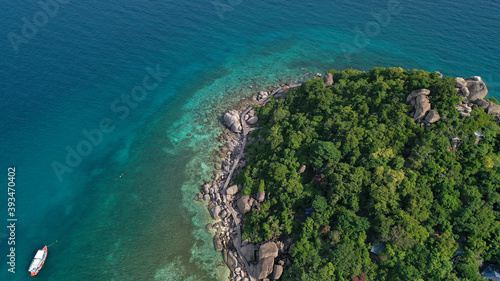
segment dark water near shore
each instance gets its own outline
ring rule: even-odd
[[[8,273],[7,227],[0,227],[0,280],[27,280],[29,275],[27,269],[35,250],[58,239],[49,249],[47,262],[37,280],[222,280],[228,271],[216,265],[222,261],[220,254],[213,250],[212,239],[203,227],[210,219],[203,205],[192,200],[197,193],[197,185],[212,172],[211,152],[216,146],[216,136],[221,130],[216,117],[245,95],[285,81],[303,80],[331,68],[342,69],[348,67],[365,70],[375,66],[397,66],[435,71],[454,76],[482,75],[493,96],[500,97],[500,38],[499,1],[347,1],[228,1],[92,1],[75,1],[51,7],[51,16],[35,1],[4,1],[0,6],[0,26],[2,31],[0,49],[0,169],[4,174],[0,197],[3,220],[7,226],[7,167],[16,166],[16,274]],[[97,132],[103,119],[112,123],[115,129],[91,143],[83,132]],[[69,151],[79,149],[87,155],[69,165],[66,158]],[[23,27],[23,16],[30,22],[38,21],[35,33]],[[69,169],[58,178],[53,166],[57,162]],[[143,96],[137,102],[126,98],[132,93]],[[149,88],[144,92],[137,91],[146,78]]]

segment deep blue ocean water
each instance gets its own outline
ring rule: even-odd
[[[216,266],[222,262],[220,253],[214,252],[210,234],[205,231],[205,224],[211,220],[204,205],[193,201],[198,186],[212,171],[211,152],[216,146],[216,136],[221,130],[216,117],[245,95],[284,81],[302,80],[332,68],[341,69],[349,67],[364,70],[377,66],[399,66],[410,69],[439,70],[445,75],[468,77],[478,75],[483,77],[492,96],[500,97],[500,1],[480,0],[473,2],[461,0],[449,1],[315,1],[192,1],[150,0],[68,1],[42,0],[52,4],[44,8],[36,0],[10,1],[0,3],[0,179],[0,280],[27,280],[29,275],[27,269],[36,249],[58,240],[50,249],[47,261],[37,280],[223,280],[228,270]],[[16,167],[16,187],[15,274],[9,273],[8,256],[7,167]],[[85,156],[78,158],[66,156],[79,149]],[[93,136],[94,144],[85,134]]]

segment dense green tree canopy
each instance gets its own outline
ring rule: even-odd
[[[451,77],[439,78],[436,74],[418,70],[406,71],[400,68],[375,68],[366,73],[349,69],[341,72],[330,70],[336,84],[328,89],[319,77],[305,83],[282,100],[271,100],[267,106],[258,108],[261,128],[251,135],[258,140],[249,147],[249,160],[238,180],[247,196],[264,189],[271,197],[261,205],[261,211],[254,210],[245,217],[244,237],[256,242],[267,240],[293,238],[295,246],[289,257],[293,264],[284,271],[284,280],[351,280],[362,275],[369,280],[480,280],[479,265],[484,261],[500,263],[500,225],[498,220],[500,196],[499,126],[479,107],[474,108],[470,118],[461,117],[455,107],[460,101],[455,89],[455,82]],[[406,98],[414,89],[429,88],[431,106],[444,118],[429,127],[421,126],[410,117],[413,108],[406,104]],[[378,257],[370,252],[371,245],[377,241],[384,243],[385,249]],[[475,145],[475,131],[483,132],[484,138]],[[305,173],[298,174],[299,167],[304,164],[307,168]],[[314,208],[312,215],[305,215],[306,208]],[[452,138],[460,139],[454,146]]]

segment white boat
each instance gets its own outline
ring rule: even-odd
[[[42,249],[37,251],[37,252],[30,266],[28,271],[31,272],[31,276],[33,276],[37,275],[40,270],[43,266],[47,256],[48,251],[47,250],[47,246],[46,246]]]

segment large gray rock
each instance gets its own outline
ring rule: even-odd
[[[252,116],[254,117],[250,117],[247,121],[247,124],[252,125],[256,125],[258,122],[259,121],[258,117]]]
[[[468,97],[469,102],[470,101],[474,101],[480,99],[485,99],[483,98],[487,96],[488,90],[485,83],[481,81],[467,81],[467,88],[469,89],[470,93]]]
[[[274,258],[269,257],[259,261],[259,262],[253,269],[253,276],[258,279],[262,279],[266,278],[272,273],[274,264]]]
[[[431,110],[431,105],[427,96],[423,95],[419,95],[416,99],[415,109],[415,113],[413,117],[417,121],[423,118],[427,113],[427,112]]]
[[[277,280],[280,278],[283,272],[283,266],[281,265],[274,265],[273,271],[270,277],[270,279]]]
[[[407,96],[406,103],[410,103],[411,101],[419,96],[423,96],[421,95],[428,96],[430,94],[430,90],[426,89],[419,89],[411,92],[410,95]]]
[[[278,249],[277,245],[273,242],[268,242],[266,243],[261,245],[259,249],[259,260],[261,260],[269,257],[276,258],[278,255]]]
[[[251,209],[251,205],[252,204],[249,204],[254,202],[250,202],[250,197],[248,196],[242,196],[237,202],[237,206],[239,210],[242,214],[248,213]]]
[[[240,251],[242,255],[246,260],[248,262],[253,262],[255,259],[255,249],[256,249],[254,244],[248,244],[240,248]]]
[[[256,195],[256,200],[261,203],[265,200],[265,195],[266,195],[265,191],[259,191]]]
[[[224,123],[229,129],[235,133],[241,133],[242,131],[242,127],[241,125],[239,113],[236,111],[232,110],[226,113],[225,112],[223,119],[224,119]]]
[[[231,271],[235,271],[234,270],[237,266],[238,265],[237,260],[232,251],[229,251],[225,250],[225,252],[223,256],[224,260],[228,267]]]
[[[464,78],[458,77],[455,78],[456,83],[455,87],[458,88],[462,88],[467,86],[467,83]]]
[[[490,106],[491,102],[483,99],[478,99],[473,102],[473,103],[482,108],[486,110],[489,106]]]
[[[326,87],[329,87],[333,85],[333,75],[329,73],[327,74],[323,77],[324,82]]]
[[[492,103],[491,103],[489,107],[488,108],[487,114],[488,113],[490,115],[500,115],[500,105],[499,105]]]
[[[425,119],[428,123],[432,124],[440,120],[441,118],[439,114],[436,110],[430,110]]]
[[[221,207],[218,205],[217,205],[213,207],[211,211],[212,214],[212,218],[216,220],[220,218]]]
[[[226,190],[226,195],[233,195],[237,193],[238,191],[238,187],[237,185],[233,185],[229,187]]]

